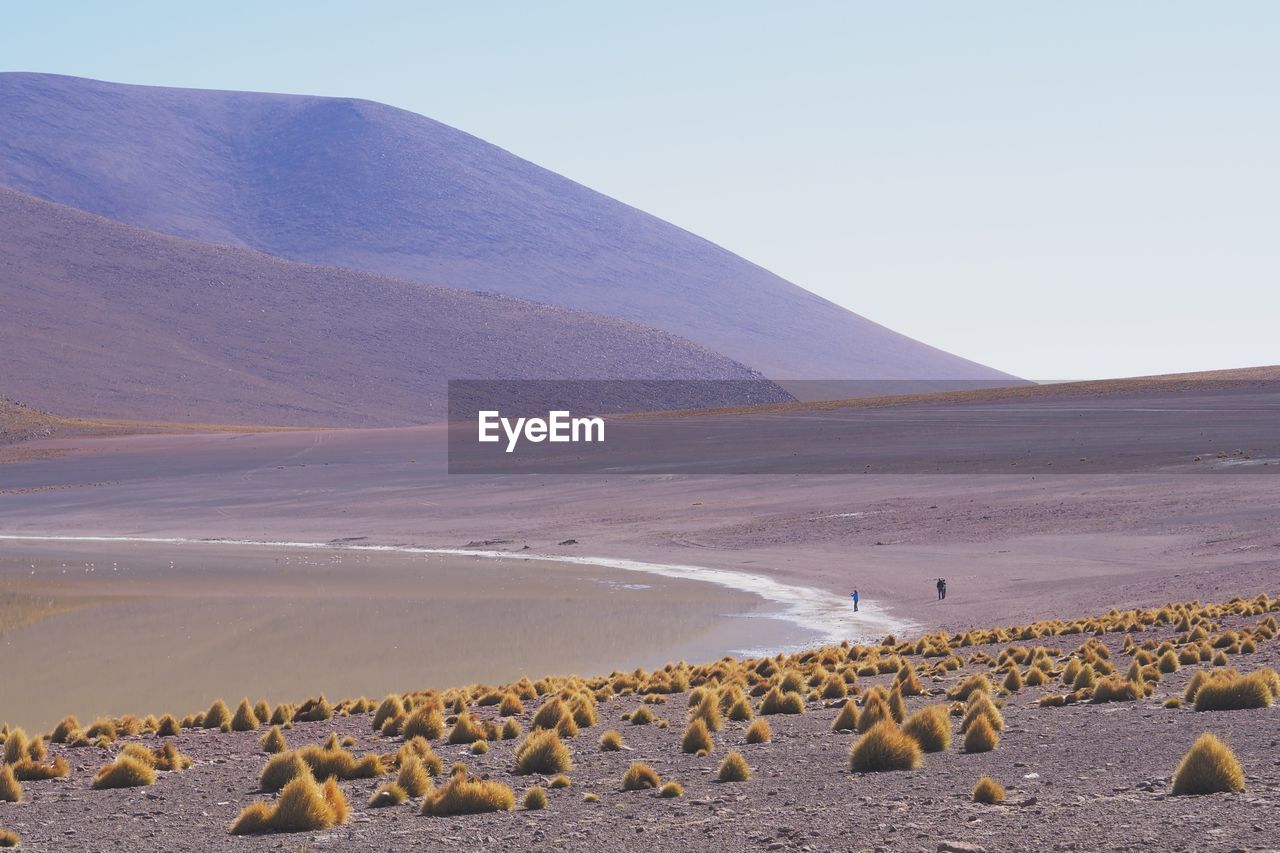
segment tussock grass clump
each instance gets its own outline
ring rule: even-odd
[[[217,699],[210,708],[202,717],[201,726],[207,729],[215,729],[220,728],[225,724],[230,724],[233,716],[229,708],[222,699]]]
[[[409,797],[408,792],[397,783],[384,783],[374,793],[368,803],[369,808],[389,807],[402,804],[407,801]]]
[[[156,730],[156,734],[163,737],[169,737],[178,736],[181,732],[181,726],[177,718],[170,714],[165,714],[158,722]]]
[[[41,781],[69,776],[70,766],[63,757],[57,756],[52,763],[47,764],[28,758],[11,765],[14,774],[20,781]]]
[[[1004,727],[1004,720],[998,709],[987,694],[978,693],[973,695],[968,703],[961,725],[961,731],[965,733],[978,717],[984,717],[995,731],[1001,731]]]
[[[536,729],[554,729],[560,725],[562,719],[568,714],[568,710],[562,700],[557,697],[545,703],[535,712],[531,724]]]
[[[630,714],[629,721],[632,725],[644,725],[652,723],[655,718],[653,714],[647,706],[642,705],[637,708]]]
[[[1181,761],[1174,775],[1172,794],[1177,795],[1194,795],[1244,791],[1244,773],[1237,759],[1227,745],[1211,733],[1206,732],[1200,736]]]
[[[973,692],[991,693],[993,689],[991,682],[985,675],[979,674],[968,677],[947,693],[948,698],[961,701],[967,700]]]
[[[691,720],[702,720],[710,732],[717,732],[723,727],[723,719],[720,709],[717,695],[713,692],[707,692],[697,706],[691,710],[690,715]]]
[[[21,842],[20,836],[16,833],[9,830],[0,829],[0,848],[14,848],[19,846]]]
[[[623,747],[623,742],[620,733],[615,730],[607,730],[601,736],[599,740],[599,749],[604,752],[621,751]]]
[[[484,813],[510,810],[514,806],[515,798],[514,791],[507,785],[494,781],[473,778],[464,770],[455,774],[442,786],[427,792],[420,814],[434,816],[445,816]]]
[[[172,741],[166,740],[162,747],[156,748],[153,752],[153,765],[158,771],[173,772],[184,770],[192,766],[192,758],[179,752]]]
[[[313,831],[330,827],[343,823],[347,820],[349,808],[345,798],[334,779],[330,778],[321,786],[306,768],[285,786],[274,806],[260,801],[251,804],[243,810],[229,831],[236,835],[253,834],[267,831],[294,832]]]
[[[641,762],[633,762],[623,776],[623,791],[634,791],[652,789],[659,787],[661,781],[657,772],[647,765]]]
[[[93,789],[105,789],[148,786],[156,782],[156,771],[150,764],[130,755],[121,754],[114,761],[99,769],[92,783]]]
[[[474,755],[483,755],[488,753],[489,749],[488,741],[483,740],[477,740],[471,743],[470,752]]]
[[[503,717],[508,717],[523,714],[525,709],[518,695],[513,692],[507,692],[503,696],[499,704],[499,715]]]
[[[546,808],[548,804],[548,799],[546,790],[539,786],[534,786],[526,791],[522,802],[525,809],[530,810],[541,810]]]
[[[246,696],[238,706],[230,722],[231,730],[241,732],[257,730],[262,722],[258,718],[254,709]]]
[[[916,741],[924,752],[939,752],[947,750],[951,743],[951,733],[948,710],[945,705],[932,705],[918,710],[907,719],[902,727],[903,733]]]
[[[259,788],[265,792],[273,792],[281,790],[289,781],[304,773],[310,773],[306,764],[295,751],[287,751],[272,756],[265,764],[259,775]]]
[[[683,795],[683,788],[677,781],[669,781],[661,786],[657,794],[659,798],[677,798]]]
[[[448,736],[448,743],[454,745],[474,743],[485,738],[485,727],[468,713],[461,713]]]
[[[681,748],[684,753],[691,754],[696,754],[700,752],[710,753],[715,746],[705,721],[700,718],[696,718],[688,726],[682,738]]]
[[[751,770],[745,758],[740,752],[734,750],[729,752],[720,765],[718,771],[718,780],[723,783],[745,782],[751,777]]]
[[[405,715],[407,711],[400,696],[393,694],[388,694],[376,708],[372,721],[372,731],[380,732],[387,721],[396,717]]]
[[[1115,702],[1135,701],[1143,695],[1143,689],[1140,682],[1124,679],[1113,675],[1100,680],[1094,690],[1091,701],[1096,704]]]
[[[536,729],[515,749],[515,772],[521,774],[539,773],[546,774],[564,772],[572,768],[571,756],[568,747],[562,742],[557,732],[551,729]]]
[[[848,699],[844,703],[840,711],[834,719],[831,727],[832,731],[851,731],[856,730],[859,716],[858,710],[856,704],[852,699]]]
[[[999,736],[986,715],[978,715],[965,731],[964,744],[964,751],[971,753],[990,752],[998,746]]]
[[[332,706],[324,695],[308,699],[293,712],[293,720],[299,722],[313,722],[326,721],[332,719],[334,712]]]
[[[760,704],[759,713],[763,715],[786,714],[800,714],[804,712],[804,698],[796,691],[782,691],[776,686],[767,692]]]
[[[424,770],[431,776],[439,776],[443,771],[443,759],[433,751],[430,745],[424,738],[416,737],[405,742],[398,750],[395,757],[395,763],[402,767],[412,758],[418,760]],[[413,795],[418,796],[420,792]]]
[[[748,727],[745,738],[746,744],[757,744],[770,742],[772,739],[772,732],[771,727],[768,721],[763,719],[757,719]]]
[[[1194,707],[1196,711],[1222,711],[1264,708],[1271,704],[1274,697],[1268,681],[1262,672],[1255,672],[1243,677],[1229,672],[1215,673],[1206,679],[1194,695]]]
[[[73,715],[69,715],[60,721],[49,736],[51,742],[60,744],[67,743],[73,734],[80,731],[81,726],[77,718]]]
[[[861,711],[858,715],[856,728],[859,733],[866,733],[878,723],[887,719],[892,719],[892,714],[888,705],[879,693],[869,693],[866,697]]]
[[[275,724],[260,740],[259,745],[262,752],[273,754],[277,754],[287,750],[287,742],[279,726]]]
[[[891,720],[882,720],[855,741],[850,753],[850,771],[861,773],[894,771],[915,769],[920,765],[922,752],[918,743],[906,734]]]
[[[989,776],[984,776],[979,779],[972,793],[972,802],[990,805],[1002,802],[1005,798],[1005,789],[995,780]]]
[[[11,765],[28,758],[31,743],[24,729],[15,727],[4,740],[3,763]]]
[[[0,802],[7,802],[16,803],[21,802],[23,794],[21,786],[11,765],[5,764],[0,766]]]
[[[443,736],[445,724],[440,712],[434,707],[428,705],[417,709],[405,719],[401,727],[400,733],[407,741],[417,736],[429,741],[438,739]]]
[[[570,779],[567,775],[561,774],[556,776],[549,782],[548,787],[551,789],[562,789],[570,787],[572,783]]]
[[[727,714],[730,720],[741,722],[749,720],[753,717],[753,713],[749,699],[745,696],[738,696],[729,707]]]
[[[420,757],[413,755],[408,755],[401,762],[400,770],[395,784],[410,797],[421,797],[431,785],[430,777]]]

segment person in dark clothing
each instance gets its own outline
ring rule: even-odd
[[[938,594],[938,600],[944,600],[946,596],[946,581],[942,578],[938,578],[937,581],[936,586]]]
[[[851,594],[855,612],[857,612],[859,608],[859,603],[860,597],[858,591],[855,589]]]

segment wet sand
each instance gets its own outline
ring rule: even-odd
[[[555,672],[593,672],[656,666],[675,659],[705,660],[739,649],[795,645],[808,637],[795,626],[769,616],[775,610],[758,596],[694,581],[546,561],[214,544],[28,543],[8,541],[0,552],[0,595],[43,605],[16,627],[0,626],[0,667],[7,685],[23,685],[0,696],[0,718],[39,731],[71,712],[84,719],[107,714],[197,711],[219,697],[294,701],[321,692],[337,697],[506,680]]]

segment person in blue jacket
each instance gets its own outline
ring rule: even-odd
[[[860,597],[858,591],[855,589],[851,594],[855,612],[857,612],[859,608],[859,603]]]

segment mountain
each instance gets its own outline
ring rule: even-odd
[[[712,388],[724,401],[739,397],[792,398],[742,365],[676,336],[629,322],[508,297],[426,285],[351,270],[285,261],[255,251],[168,237],[0,187],[0,340],[3,344],[0,394],[27,406],[76,417],[287,425],[382,426],[417,423],[444,416],[447,378],[575,379],[590,378],[743,380]],[[676,383],[628,384],[618,408],[651,409],[716,401],[685,399]]]
[[[286,259],[353,269],[473,291],[493,292],[620,318],[679,335],[779,379],[1009,379],[1003,374],[904,337],[804,290],[704,239],[521,159],[480,139],[414,113],[363,100],[135,86],[44,74],[0,73],[0,185],[153,231],[205,242],[252,249]]]

